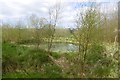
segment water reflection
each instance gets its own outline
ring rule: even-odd
[[[78,50],[78,46],[76,44],[66,43],[53,43],[51,50],[51,51],[56,52],[77,52]],[[47,50],[48,46],[47,43],[42,43],[42,45],[41,43],[39,47],[42,49]],[[31,46],[32,47],[36,45],[25,45],[30,47]]]
[[[78,46],[74,44],[62,43],[54,43],[51,50],[54,52],[74,52],[78,51]]]

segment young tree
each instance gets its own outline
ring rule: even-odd
[[[37,44],[36,47],[38,49],[42,39],[42,33],[41,32],[43,31],[40,31],[44,26],[46,22],[46,19],[44,18],[40,18],[35,15],[31,15],[33,16],[30,16],[31,23],[32,25],[35,29],[35,40]]]
[[[75,38],[78,43],[79,47],[79,52],[78,57],[77,59],[81,62],[79,62],[81,66],[80,67],[80,71],[78,73],[80,72],[81,77],[85,77],[85,68],[86,58],[89,48],[93,43],[97,43],[99,40],[99,36],[98,36],[100,33],[100,18],[99,13],[96,7],[95,6],[91,6],[91,7],[87,9],[84,13],[78,12],[77,15],[75,23],[76,21],[76,25],[77,29],[73,31],[72,30],[72,34],[73,34]]]
[[[55,30],[56,26],[58,23],[61,17],[61,9],[62,11],[61,4],[60,3],[56,3],[55,5],[49,8],[49,14],[48,12],[49,17],[48,24],[49,22],[48,29],[49,30],[50,30],[48,34],[49,34],[48,43],[48,51],[49,53],[52,47],[53,41],[53,40],[55,36]]]

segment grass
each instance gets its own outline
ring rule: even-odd
[[[66,53],[61,54],[56,52],[51,52],[51,56],[56,60],[59,60],[59,58],[61,59],[62,57],[66,58],[66,59],[69,63],[69,64],[73,63],[74,65],[69,66],[69,69],[64,71],[62,71],[61,67],[57,66],[59,65],[54,64],[48,56],[48,52],[44,50],[38,49],[37,51],[36,49],[23,46],[19,46],[18,44],[4,43],[2,45],[2,66],[3,78],[58,78],[76,76],[80,72],[77,72],[80,66],[79,63],[80,63],[79,59],[80,60],[78,55],[79,53],[72,52]],[[98,45],[94,45],[90,48],[88,56],[86,59],[89,61],[87,62],[91,61],[93,63],[86,63],[86,66],[90,68],[88,68],[86,69],[88,73],[86,73],[88,77],[92,77],[96,76],[101,77],[99,76],[106,77],[117,77],[117,73],[116,75],[117,70],[116,66],[118,63],[118,61],[113,57],[117,57],[119,55],[111,56],[110,56],[109,52],[112,51],[114,51],[110,53],[112,53],[117,50],[117,45],[114,50],[115,51],[111,50],[113,46],[107,45],[106,46],[108,47],[105,47],[106,49],[104,50],[104,47],[100,46]],[[108,56],[103,56],[104,53],[107,53]],[[112,76],[107,76],[108,73],[108,75],[110,74]],[[90,65],[93,64],[95,65]],[[108,64],[109,62],[109,66]],[[74,74],[71,74],[72,73]],[[89,74],[90,73],[92,74]]]
[[[51,78],[56,77],[61,77],[61,69],[57,66],[54,64],[54,66],[52,62],[47,55],[48,53],[46,51],[39,49],[40,50],[30,49],[29,48],[17,45],[18,44],[3,43],[2,46],[3,46],[2,48],[3,54],[2,52],[3,59],[3,63],[2,61],[3,67],[3,78],[37,78],[44,77],[48,78],[47,77]],[[53,57],[57,59],[58,57],[59,59],[59,55],[58,55],[54,53],[52,53]]]

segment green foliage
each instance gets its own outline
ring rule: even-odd
[[[39,66],[45,63],[50,61],[48,55],[47,57],[47,53],[45,51],[41,50],[28,50],[30,51],[26,54],[27,55],[23,57],[27,59],[26,62],[31,65],[39,65]]]
[[[60,58],[61,56],[61,54],[60,53],[52,52],[51,51],[51,56],[55,58],[56,59]]]
[[[78,53],[70,52],[72,53],[68,52],[70,53],[64,53],[64,55],[68,61],[69,60],[71,62],[76,62],[76,58],[77,60],[79,56],[78,57]]]
[[[2,46],[3,55],[2,53],[3,59],[2,63],[3,65],[3,72],[7,72],[6,71],[8,72],[12,70],[12,71],[16,71],[16,69],[20,67],[24,67],[25,68],[30,66],[26,64],[29,64],[34,65],[39,64],[37,65],[41,64],[42,65],[44,63],[49,61],[49,59],[45,52],[45,51],[40,50],[36,51],[37,50],[31,50],[25,47],[19,46],[14,44],[4,43],[3,44],[3,48]]]
[[[105,49],[104,46],[97,44],[93,44],[89,50],[87,54],[87,59],[89,62],[96,63],[98,61],[102,58],[103,58],[104,53]]]
[[[31,72],[33,71],[25,72],[21,70],[20,70],[16,72],[8,72],[5,74],[3,74],[3,78],[61,78],[62,77],[62,73],[61,69],[57,66],[53,64],[49,63],[42,66],[44,66],[44,71],[36,72],[38,71]]]
[[[67,71],[66,69],[63,75],[63,71],[57,65],[53,64],[49,57],[46,55],[48,54],[46,51],[38,49],[31,49],[24,47],[20,46],[17,44],[3,43],[3,48],[2,46],[3,54],[3,77],[7,78],[12,77],[20,78],[24,77],[39,78],[45,77],[46,78],[51,78],[68,77],[80,77],[80,75],[79,75],[82,68],[81,67],[81,60],[79,54],[80,53],[65,53],[61,55],[58,53],[51,53],[54,58],[57,59],[61,57],[61,56],[65,56],[65,57],[69,62],[69,68]],[[83,73],[87,76],[86,77],[96,78],[97,77],[105,77],[103,78],[110,77],[117,77],[117,69],[118,62],[116,59],[116,58],[118,55],[113,56],[109,56],[111,55],[106,52],[108,52],[104,45],[96,43],[97,44],[92,44],[89,48],[88,53],[86,58],[86,62],[84,62],[85,67],[84,68],[85,72]]]
[[[28,75],[23,72],[21,73],[12,72],[10,73],[3,74],[3,78],[26,78],[24,77],[28,78]]]
[[[62,76],[62,71],[59,67],[54,64],[46,64],[45,67],[45,75],[49,78],[61,78]]]
[[[75,77],[82,78],[114,78],[118,77],[118,56],[117,52],[118,52],[117,35],[117,17],[116,13],[113,13],[109,19],[100,14],[96,7],[91,6],[82,16],[82,14],[78,12],[78,14],[76,18],[76,29],[71,30],[71,34],[68,29],[57,28],[56,26],[59,21],[58,20],[57,14],[53,14],[54,10],[50,9],[50,14],[48,15],[52,18],[50,22],[48,21],[44,18],[38,18],[38,17],[34,15],[30,17],[31,25],[31,26],[35,28],[24,28],[21,22],[14,27],[9,24],[3,24],[2,27],[2,34],[3,32],[2,38],[3,42],[2,47],[2,66],[3,78],[58,78],[65,77],[72,78],[70,77],[77,78]],[[77,43],[79,46],[79,52],[73,52],[63,53],[61,56],[61,53],[51,52],[50,50],[54,41],[61,42],[68,42]],[[39,49],[40,44],[44,42],[48,42],[48,49],[49,53],[44,50]],[[29,48],[21,46],[20,44],[30,44],[34,45],[37,44],[37,49],[32,47],[33,48]],[[51,60],[47,54],[51,53],[51,56],[55,59]],[[61,67],[62,65],[63,67],[65,62],[67,63],[65,68]],[[55,10],[56,13],[59,12],[58,10]],[[56,62],[55,65],[53,60],[57,61]],[[63,60],[59,60],[59,58],[61,59]],[[57,65],[59,62],[59,66]]]
[[[57,66],[55,64],[51,64],[51,62],[51,61],[47,55],[48,53],[46,51],[38,49],[37,50],[35,49],[28,49],[25,47],[19,46],[16,44],[3,43],[3,48],[2,46],[3,54],[3,63],[2,61],[3,67],[3,77],[6,78],[22,78],[27,77],[25,78],[29,77],[32,78],[32,77],[34,78],[39,77],[37,78],[44,77],[52,78],[56,77],[60,77],[62,76],[61,73],[61,69]],[[52,55],[56,58],[60,57],[54,53],[53,53]],[[44,65],[45,65],[44,67],[44,71],[41,71],[41,67]],[[27,71],[27,75],[26,73],[25,71]],[[50,63],[50,64],[46,64],[49,63]]]
[[[112,56],[107,56],[110,54],[106,54],[106,49],[104,45],[101,45],[97,43],[95,44],[93,44],[89,50],[87,55],[86,62],[87,70],[86,68],[87,71],[85,72],[90,72],[88,73],[87,73],[87,76],[94,77],[113,77],[118,76],[116,74],[118,73],[116,71],[117,67],[117,63]],[[114,73],[114,76],[109,76],[112,75],[113,75]],[[113,70],[114,72],[115,73],[112,72]],[[91,73],[92,74],[88,74],[90,73]]]
[[[2,60],[3,68],[3,72],[9,71],[13,71],[19,67],[17,66],[21,63],[19,61],[21,57],[27,50],[27,48],[25,49],[24,47],[20,47],[14,44],[4,43],[2,45],[2,49],[3,55],[2,53],[3,61]]]

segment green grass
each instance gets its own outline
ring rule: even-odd
[[[53,58],[57,60],[58,59],[62,57],[65,57],[71,65],[72,62],[75,65],[70,66],[68,70],[64,70],[67,72],[62,71],[62,70],[58,65],[54,64],[48,56],[48,52],[47,52],[44,50],[39,49],[37,50],[34,48],[30,48],[23,46],[19,46],[19,44],[3,43],[2,46],[2,66],[3,78],[59,78],[66,77],[77,76],[78,72],[80,68],[80,59],[78,55],[79,53],[72,52],[66,53],[61,54],[56,52],[51,52],[51,56],[53,56]],[[106,48],[105,48],[100,45],[96,44],[97,45],[94,45],[89,49],[86,60],[87,61],[85,64],[87,68],[86,67],[86,71],[87,77],[117,77],[117,67],[118,61],[113,57],[118,57],[118,55],[110,56],[110,54],[108,52],[112,49],[114,49],[110,46],[108,47],[111,47],[109,51],[106,46]],[[107,53],[106,56],[103,54]],[[114,47],[115,49],[116,52],[116,47]],[[113,53],[112,51],[111,53]],[[69,75],[68,73],[69,71]],[[74,74],[71,74],[72,73]]]
[[[49,58],[47,54],[49,54],[46,51],[42,50],[29,49],[29,48],[17,45],[17,44],[4,43],[2,44],[2,48],[3,54],[2,52],[3,59],[3,63],[2,61],[3,67],[3,78],[40,78],[44,77],[49,78],[57,77],[61,77],[61,69],[57,66],[52,64],[52,62]],[[59,55],[58,55],[54,53],[51,54],[55,57],[53,58],[59,58]],[[27,72],[28,74],[25,73]]]
[[[60,58],[62,54],[60,53],[55,52],[51,52],[51,54],[55,59],[59,59]]]

